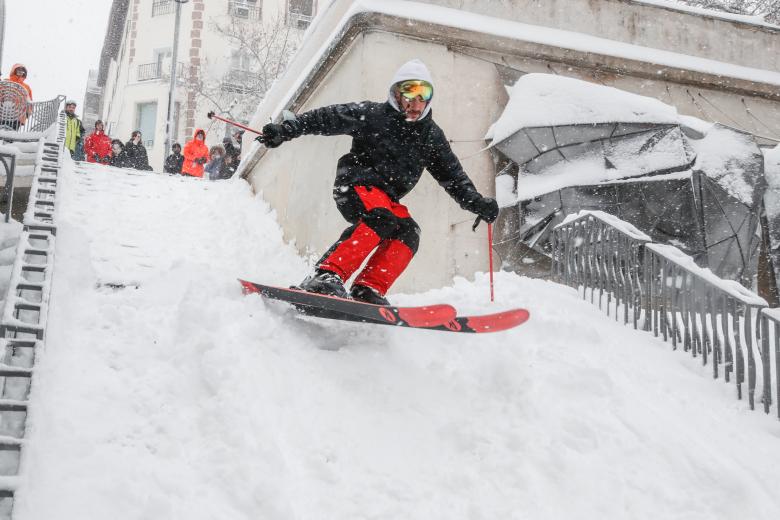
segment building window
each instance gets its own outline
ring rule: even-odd
[[[240,18],[254,20],[258,20],[262,19],[262,2],[258,2],[257,0],[229,0],[228,5],[228,11],[230,15],[236,18]]]
[[[142,132],[142,142],[146,147],[150,147],[154,146],[154,141],[156,130],[157,102],[151,102],[147,103],[140,103],[135,106],[137,107],[136,128]]]
[[[222,91],[244,94],[251,92],[257,88],[258,78],[257,73],[251,71],[253,59],[251,54],[245,51],[235,50],[231,54],[231,67],[229,71],[222,80]]]
[[[288,7],[287,14],[288,24],[292,27],[299,29],[306,29],[312,21],[314,14],[314,0],[288,0]]]
[[[152,6],[152,17],[164,15],[172,13],[174,9],[173,0],[154,0]]]

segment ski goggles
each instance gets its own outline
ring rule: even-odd
[[[407,80],[398,84],[398,88],[401,95],[407,99],[412,100],[419,97],[426,102],[432,98],[433,92],[433,88],[431,84],[426,81],[420,80]]]

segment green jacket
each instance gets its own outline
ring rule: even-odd
[[[79,118],[75,116],[66,115],[66,132],[65,145],[71,152],[75,151],[78,142],[85,133],[83,126]]]

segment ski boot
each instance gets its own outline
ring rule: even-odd
[[[388,306],[390,305],[389,301],[380,294],[374,289],[365,285],[357,284],[353,284],[350,291],[350,297],[354,300],[375,305]]]
[[[342,281],[338,275],[330,271],[317,269],[314,274],[307,277],[299,286],[300,289],[309,292],[343,298],[349,298]]]

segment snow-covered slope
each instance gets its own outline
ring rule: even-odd
[[[308,268],[283,241],[271,211],[242,181],[216,183],[90,167],[73,173],[65,166],[59,204],[56,270],[46,352],[40,360],[31,407],[31,431],[15,513],[16,520],[83,519],[500,519],[775,519],[780,508],[780,423],[734,400],[732,388],[716,382],[694,361],[649,336],[614,323],[568,288],[502,273],[497,276],[497,304],[487,304],[487,276],[423,294],[396,296],[399,303],[449,301],[468,313],[522,305],[532,310],[531,321],[511,332],[471,336],[301,319],[282,305],[242,296],[236,277],[281,284],[299,281]]]

